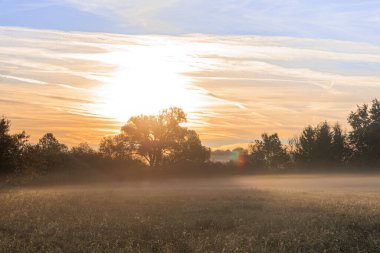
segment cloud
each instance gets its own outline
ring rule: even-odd
[[[67,32],[1,27],[0,32],[0,111],[12,120],[14,130],[28,130],[34,141],[45,132],[54,131],[63,140],[72,145],[86,140],[92,144],[97,144],[102,136],[116,132],[129,116],[161,109],[159,106],[177,105],[185,108],[189,117],[188,126],[197,130],[207,145],[220,146],[224,144],[247,143],[264,132],[278,132],[283,139],[292,137],[308,124],[316,124],[323,120],[339,121],[345,126],[347,114],[359,104],[371,101],[376,94],[380,94],[380,75],[379,71],[380,57],[378,46],[363,43],[270,36],[224,35],[202,35],[160,36]]]
[[[37,80],[26,78],[19,77],[7,75],[4,75],[0,74],[0,81],[1,79],[2,78],[11,79],[19,81],[24,82],[35,84],[46,84],[46,82],[44,82]]]

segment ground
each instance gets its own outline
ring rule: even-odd
[[[259,176],[212,180],[171,180],[156,182],[122,183],[107,185],[100,185],[22,188],[0,190],[0,252],[380,252],[380,176],[339,176],[335,175],[319,176],[306,176]]]

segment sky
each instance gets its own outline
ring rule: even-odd
[[[102,136],[116,133],[131,115],[156,113],[161,109],[171,106],[181,106],[188,114],[188,126],[197,130],[205,144],[215,148],[222,147],[244,146],[264,132],[278,132],[283,140],[294,137],[304,126],[326,120],[334,123],[338,121],[347,129],[346,116],[358,104],[367,103],[380,94],[380,1],[301,1],[297,0],[281,1],[222,0],[218,1],[148,0],[96,0],[90,1],[68,0],[23,1],[13,0],[0,0],[0,113],[11,119],[13,131],[27,130],[34,142],[46,132],[53,132],[60,140],[72,146],[84,141],[96,146]]]

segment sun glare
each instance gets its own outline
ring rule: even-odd
[[[173,106],[181,107],[185,112],[189,113],[195,110],[203,104],[204,97],[199,89],[191,85],[191,78],[182,73],[189,71],[191,67],[187,64],[185,59],[186,55],[177,48],[160,46],[155,47],[137,46],[129,47],[123,51],[116,51],[103,55],[101,61],[117,65],[117,71],[105,76],[94,77],[103,84],[94,90],[94,94],[99,102],[94,106],[93,111],[97,114],[107,117],[113,118],[121,122],[126,122],[132,115],[147,114],[154,114],[163,109]]]

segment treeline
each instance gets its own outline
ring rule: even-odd
[[[328,171],[345,170],[349,169],[354,170],[380,170],[380,103],[376,98],[371,105],[365,104],[357,107],[357,110],[350,113],[348,117],[348,122],[351,127],[350,132],[344,132],[338,123],[332,125],[327,122],[322,122],[316,126],[308,126],[304,128],[300,135],[289,140],[287,144],[282,143],[277,133],[269,135],[265,133],[261,135],[261,139],[256,140],[251,144],[247,150],[239,148],[229,152],[234,158],[229,162],[238,166],[250,168],[263,171],[283,171],[287,170],[310,171],[321,170]],[[216,151],[216,156],[223,156],[223,151]]]
[[[95,175],[108,176],[115,178],[140,175],[144,173],[152,173],[152,167],[163,169],[174,168],[203,168],[209,160],[210,154],[210,149],[203,146],[197,133],[180,125],[186,121],[186,114],[180,108],[171,108],[162,111],[159,115],[143,115],[132,117],[121,129],[118,135],[104,137],[100,142],[98,151],[84,143],[70,149],[64,144],[60,143],[52,133],[47,133],[35,144],[29,143],[29,136],[24,132],[16,134],[10,134],[11,122],[4,117],[0,119],[0,178],[11,181],[15,178],[28,180],[49,174],[58,174],[67,176],[91,178]]]
[[[127,175],[146,173],[152,174],[159,170],[188,172],[199,171],[217,173],[242,171],[237,168],[245,171],[272,172],[297,170],[301,171],[351,169],[379,169],[380,155],[380,104],[379,100],[373,100],[370,106],[365,104],[359,107],[348,116],[348,122],[352,129],[348,132],[344,132],[339,124],[332,125],[327,122],[323,122],[316,126],[306,126],[298,137],[293,138],[286,144],[282,143],[277,133],[271,134],[262,134],[261,139],[254,140],[247,150],[240,148],[232,151],[214,151],[211,155],[220,155],[224,152],[229,152],[234,156],[227,163],[210,162],[210,149],[202,145],[200,138],[196,132],[180,125],[186,121],[186,114],[180,108],[172,108],[164,110],[157,115],[141,115],[130,118],[117,135],[104,137],[100,142],[98,150],[92,149],[86,142],[70,148],[58,141],[52,133],[47,133],[35,144],[29,143],[29,137],[25,132],[14,134],[10,134],[11,122],[4,117],[0,118],[0,178],[9,180],[15,177],[23,178],[27,180],[55,172],[68,175],[81,173],[85,177],[90,177],[94,174]]]

